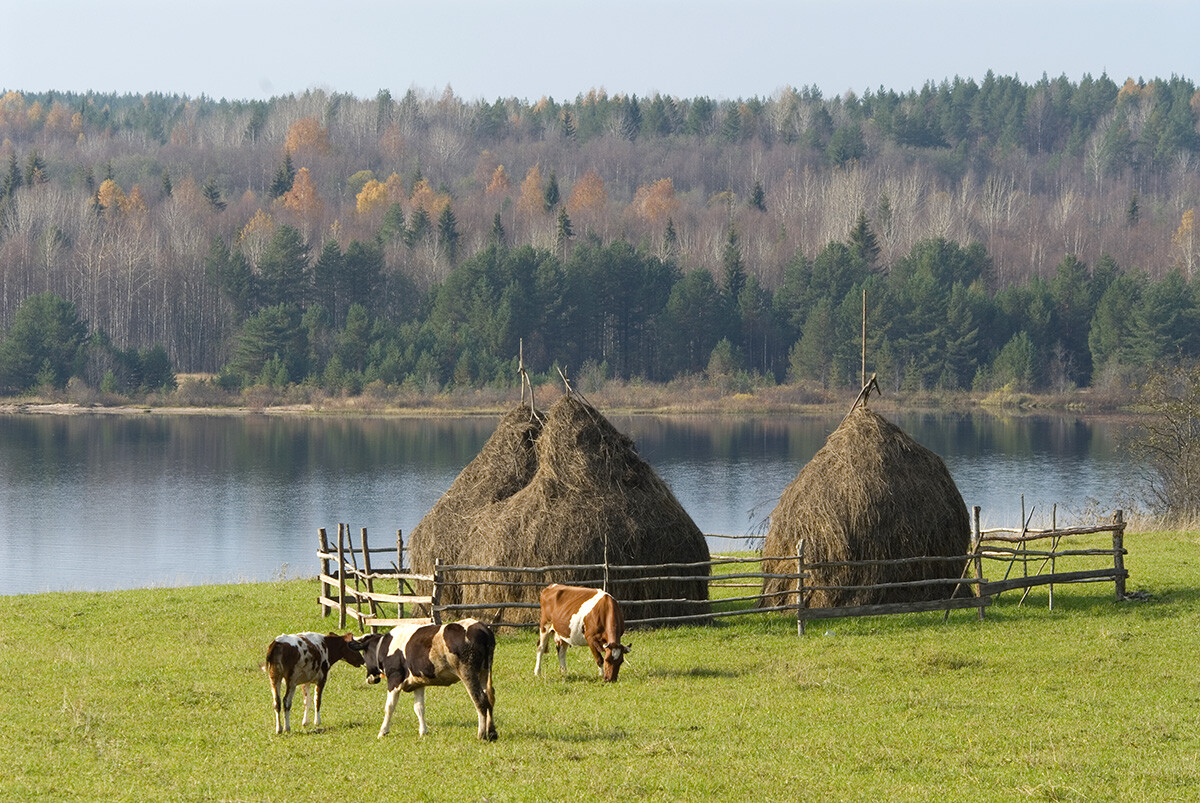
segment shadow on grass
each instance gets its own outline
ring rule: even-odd
[[[747,672],[733,669],[710,667],[693,667],[689,669],[652,669],[647,672],[647,678],[667,678],[671,679],[684,678],[705,678],[736,679],[744,676]]]

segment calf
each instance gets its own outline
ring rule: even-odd
[[[355,667],[364,665],[364,657],[352,648],[353,634],[340,635],[333,633],[322,635],[311,632],[279,635],[270,645],[262,668],[270,680],[275,713],[276,733],[290,732],[290,711],[297,686],[303,686],[304,711],[302,725],[307,725],[309,702],[309,684],[315,684],[314,725],[319,727],[322,694],[331,666],[341,659]],[[281,687],[285,683],[286,691],[281,697]]]
[[[624,620],[620,606],[612,596],[602,590],[556,584],[544,588],[540,595],[540,623],[534,675],[540,675],[541,659],[548,650],[551,637],[555,641],[561,672],[566,673],[566,650],[569,645],[588,646],[606,682],[616,682],[625,655],[631,652],[631,646],[620,644],[624,631]]]
[[[449,686],[461,680],[477,710],[478,718],[477,734],[480,739],[495,740],[497,736],[493,715],[495,695],[492,683],[492,666],[496,639],[488,626],[473,619],[440,625],[434,624],[406,624],[398,626],[386,634],[369,634],[351,643],[352,649],[361,650],[365,659],[368,683],[377,683],[386,675],[387,691],[383,722],[377,737],[381,738],[389,732],[390,721],[401,692],[414,692],[414,709],[422,737],[428,732],[424,714],[424,690],[426,686]]]

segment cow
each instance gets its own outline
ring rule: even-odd
[[[275,715],[276,733],[290,732],[290,713],[296,688],[303,687],[304,710],[302,725],[307,725],[309,705],[309,684],[315,684],[314,707],[314,726],[319,727],[322,695],[332,665],[342,659],[352,666],[359,667],[364,664],[364,656],[351,648],[354,634],[339,635],[335,633],[321,634],[310,632],[280,635],[269,645],[262,670],[267,673],[271,686]],[[285,686],[286,690],[281,696],[281,686]]]
[[[472,618],[442,625],[427,623],[401,624],[385,634],[372,633],[358,639],[349,646],[362,652],[365,662],[368,683],[378,683],[385,676],[387,680],[387,694],[382,725],[377,738],[381,738],[389,732],[390,721],[401,692],[413,692],[420,736],[428,733],[424,712],[424,691],[426,686],[449,686],[461,680],[475,706],[478,716],[478,738],[491,741],[497,738],[493,715],[495,696],[492,680],[492,668],[496,637],[487,625]]]
[[[566,672],[566,650],[569,645],[589,647],[605,682],[615,682],[626,654],[631,653],[631,646],[621,644],[624,628],[624,619],[620,606],[612,596],[602,590],[556,584],[551,584],[542,590],[540,597],[540,615],[539,638],[536,652],[535,675],[540,675],[542,656],[547,653],[552,636],[555,643],[562,673]]]

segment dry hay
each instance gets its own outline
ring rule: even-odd
[[[411,571],[432,575],[435,557],[447,563],[464,563],[464,550],[477,513],[484,508],[510,497],[528,484],[537,469],[537,458],[534,444],[541,430],[540,416],[534,413],[529,406],[521,405],[506,413],[478,454],[462,471],[444,494],[409,534],[408,554]],[[429,594],[430,588],[418,587],[417,593]],[[458,599],[443,599],[449,603]]]
[[[610,563],[610,592],[619,600],[678,599],[707,600],[707,567],[622,572],[619,565],[706,562],[710,555],[703,535],[668,487],[638,454],[631,439],[616,430],[605,417],[576,395],[567,394],[552,405],[535,439],[536,470],[521,489],[478,505],[470,512],[459,506],[459,530],[469,517],[470,529],[451,543],[461,544],[457,558],[439,552],[435,557],[477,566],[536,567],[546,565]],[[604,578],[594,570],[563,569],[542,578],[519,573],[461,573],[459,580],[481,584],[463,586],[462,603],[536,602],[539,588],[495,583],[537,580],[595,585]],[[627,607],[626,616],[633,619],[706,612],[708,607],[668,602]],[[536,621],[536,609],[506,608],[503,621]],[[685,576],[682,580],[620,582],[624,576],[643,577],[648,574]],[[475,615],[495,619],[496,611],[479,610]]]
[[[763,552],[765,556],[795,555],[798,542],[805,539],[805,562],[883,560],[924,556],[964,556],[970,548],[970,523],[964,501],[941,458],[912,439],[907,433],[865,407],[856,407],[784,491],[773,513]],[[960,577],[963,561],[930,561],[878,566],[829,567],[811,570],[807,586],[848,586]],[[946,598],[954,586],[927,585],[897,588],[814,591],[806,595],[809,607],[833,607]],[[766,579],[763,588],[763,605],[794,603],[795,580]],[[795,562],[764,560],[764,571],[771,573],[795,572]]]

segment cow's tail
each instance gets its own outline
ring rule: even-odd
[[[485,686],[484,690],[490,705],[494,708],[495,702],[495,693],[492,678],[492,671],[495,647],[495,639],[489,628],[490,643],[488,643],[484,652],[482,667],[482,673],[485,678]]]
[[[273,640],[268,649],[265,659],[260,665],[260,670],[269,674],[269,667],[276,663],[277,655],[277,651],[279,648],[279,643]]]

